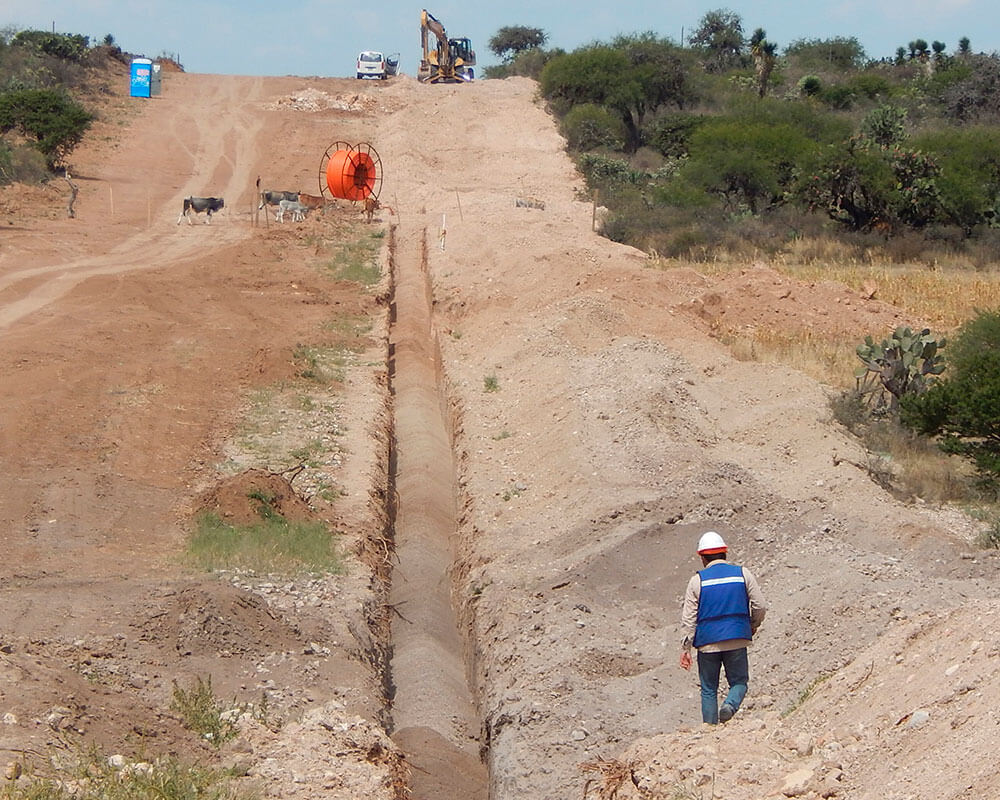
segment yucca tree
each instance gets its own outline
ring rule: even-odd
[[[768,82],[776,64],[776,44],[767,41],[764,29],[757,27],[750,40],[750,52],[754,61],[757,78],[758,95],[761,99],[765,96]]]

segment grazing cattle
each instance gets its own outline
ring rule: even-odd
[[[182,212],[179,216],[177,224],[179,224],[184,217],[188,218],[189,224],[193,224],[189,212],[193,210],[196,214],[204,212],[206,215],[206,224],[210,224],[210,220],[213,213],[220,211],[224,206],[224,199],[220,197],[196,197],[192,196],[184,199]]]
[[[315,196],[304,193],[298,193],[298,201],[309,210],[323,210],[327,204],[327,202],[325,198],[321,196]]]
[[[392,214],[395,213],[391,207],[385,206],[374,196],[367,196],[364,201],[364,211],[367,223],[373,222],[372,221],[375,211],[384,208]]]
[[[283,222],[284,213],[291,210],[293,222],[303,221],[306,213],[310,210],[309,208],[297,200],[295,201],[283,199],[278,202],[278,209],[275,215],[276,222]]]
[[[263,209],[266,205],[277,206],[281,200],[295,201],[299,199],[299,192],[272,190],[265,190],[260,193],[260,203],[257,210]]]

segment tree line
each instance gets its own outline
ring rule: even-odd
[[[974,52],[966,36],[949,52],[944,42],[915,39],[888,58],[870,59],[856,38],[800,39],[781,47],[760,27],[747,36],[740,16],[728,10],[709,11],[684,45],[650,32],[619,36],[569,52],[545,48],[547,36],[538,29],[514,26],[501,29],[488,43],[503,63],[486,71],[487,78],[526,75],[536,78],[588,183],[610,210],[603,232],[611,238],[668,256],[694,257],[725,246],[727,234],[745,227],[764,254],[774,254],[787,241],[807,231],[874,233],[886,237],[917,233],[961,251],[962,241],[977,238],[999,253],[993,231],[1000,227],[1000,56]]]

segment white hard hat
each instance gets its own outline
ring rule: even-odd
[[[704,555],[722,553],[727,552],[727,546],[720,534],[714,531],[708,531],[700,537],[698,544],[697,553]]]

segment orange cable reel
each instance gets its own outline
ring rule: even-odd
[[[324,173],[326,188],[333,197],[356,202],[378,195],[381,182],[379,157],[370,146],[359,145],[355,147],[342,142],[337,142],[338,149],[327,153]]]

